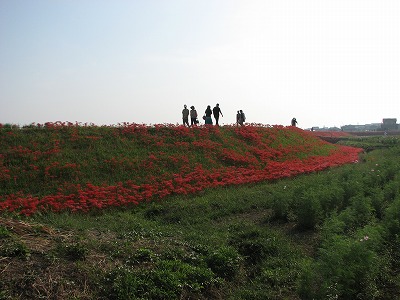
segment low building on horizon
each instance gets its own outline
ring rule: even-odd
[[[323,127],[313,126],[312,128],[308,128],[305,130],[316,131],[333,131],[356,132],[370,132],[379,131],[377,132],[384,131],[400,131],[400,124],[397,124],[397,118],[383,118],[381,123],[374,123],[359,125],[360,124],[355,125],[351,124],[342,126],[339,128],[335,126],[333,127]]]
[[[395,118],[384,118],[382,122],[383,123],[374,123],[362,125],[345,125],[341,127],[342,132],[343,131],[350,132],[356,132],[377,131],[395,131],[400,129],[399,124],[397,124],[397,119]]]
[[[397,124],[397,119],[395,118],[384,118],[381,125],[381,130],[384,131],[390,131],[399,130],[399,124]]]

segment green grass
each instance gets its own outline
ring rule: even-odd
[[[84,186],[88,183],[95,185],[113,185],[130,180],[138,184],[152,184],[156,181],[171,180],[175,174],[187,175],[200,165],[206,170],[223,171],[228,167],[246,166],[250,169],[261,169],[269,162],[261,159],[253,150],[255,148],[266,153],[273,151],[278,152],[280,161],[295,158],[305,158],[315,155],[328,156],[329,152],[334,146],[324,143],[302,131],[288,128],[269,128],[250,126],[241,128],[231,127],[202,127],[189,129],[184,127],[149,127],[133,125],[116,127],[76,126],[61,126],[35,127],[20,129],[0,128],[0,171],[5,174],[0,175],[0,189],[3,195],[22,193],[41,197],[59,192],[69,193],[69,187]],[[308,147],[297,148],[300,144]]]
[[[273,182],[205,190],[195,195],[173,196],[127,208],[100,210],[87,213],[36,214],[20,223],[16,220],[1,219],[0,230],[0,299],[29,299],[52,298],[75,299],[391,299],[400,293],[400,257],[398,253],[400,230],[400,147],[395,145],[363,154],[358,164],[347,165],[321,172]]]
[[[339,144],[356,147],[361,147],[368,151],[390,147],[395,146],[400,144],[400,139],[396,136],[378,136],[362,137],[352,136],[350,137],[342,137],[340,141],[337,143]]]

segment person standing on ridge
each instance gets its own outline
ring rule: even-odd
[[[240,111],[240,124],[242,127],[246,119],[244,112],[241,110]]]
[[[187,109],[187,105],[184,105],[184,109],[182,111],[182,115],[183,123],[184,127],[186,124],[188,128],[189,126],[189,121],[188,123],[189,115],[189,110]]]
[[[196,111],[194,106],[189,107],[191,108],[190,112],[191,122],[191,126],[196,125],[197,123],[197,111]]]
[[[219,122],[218,124],[219,118],[220,113],[223,118],[223,115],[218,103],[217,103],[215,107],[214,107],[212,111],[216,122],[216,125],[219,126]]]
[[[205,109],[204,121],[205,119],[205,123],[206,125],[210,125],[214,124],[212,122],[211,114],[212,116],[212,111],[210,105],[208,105],[206,111]]]
[[[239,125],[243,126],[244,123],[246,118],[244,112],[242,110],[238,110],[240,111],[237,111],[236,120],[237,127]]]
[[[298,123],[296,119],[297,118],[292,118],[291,122],[291,126],[297,127],[296,126],[297,122]]]

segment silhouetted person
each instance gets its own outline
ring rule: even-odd
[[[220,116],[220,113],[223,118],[222,110],[221,112],[218,102],[215,107],[214,107],[212,111],[213,113],[214,118],[215,118],[216,123],[217,127],[219,125],[218,120],[219,122],[219,114]]]
[[[295,127],[298,122],[297,122],[296,118],[292,118],[291,122],[291,126],[294,126]]]
[[[208,105],[206,110],[205,111],[205,118],[204,118],[206,126],[207,125],[211,125],[213,124],[212,121],[211,114],[212,116],[212,111],[210,105]]]
[[[182,115],[183,123],[184,127],[186,124],[189,128],[189,110],[187,109],[187,105],[184,105],[184,109],[182,111]]]
[[[197,124],[198,123],[197,118],[198,114],[197,116],[197,111],[196,111],[194,106],[189,107],[191,108],[190,113],[191,120],[191,124],[192,126]]]
[[[241,110],[240,111],[240,121],[241,121],[240,125],[244,126],[243,125],[246,119],[244,112]]]
[[[245,121],[245,115],[243,111],[242,110],[238,110],[240,111],[237,111],[236,120],[237,126],[239,125],[243,126],[243,125]]]

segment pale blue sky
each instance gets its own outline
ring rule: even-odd
[[[379,123],[384,118],[400,118],[400,1],[395,0],[130,0],[101,1],[97,0],[0,0],[0,123],[26,124],[53,121],[85,122],[108,125],[129,122],[152,124],[161,123],[181,123],[182,104],[194,105],[201,115],[207,106],[219,103],[223,113],[222,123],[229,124],[234,123],[236,110],[243,109],[249,122],[288,125],[292,117],[296,117],[301,128],[354,124]]]

